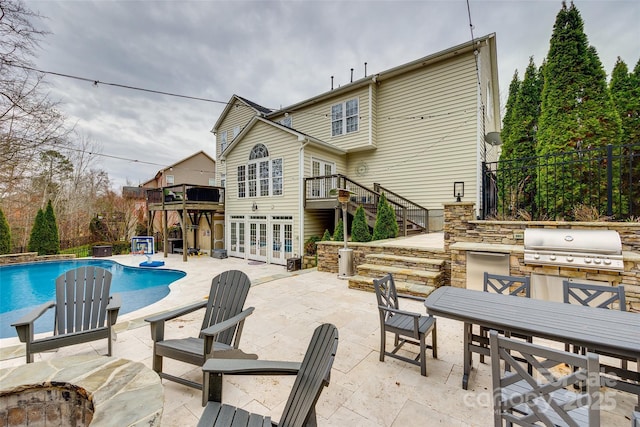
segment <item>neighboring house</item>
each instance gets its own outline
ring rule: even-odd
[[[346,186],[356,194],[351,200],[349,213],[360,203],[374,208],[376,198],[382,191],[400,202],[406,199],[411,206],[428,209],[430,230],[441,228],[442,203],[454,200],[454,182],[464,182],[463,201],[473,201],[480,208],[481,161],[497,159],[497,149],[486,142],[488,133],[500,131],[500,114],[495,35],[491,34],[400,66],[361,79],[276,111],[272,111],[235,94],[212,129],[217,138],[217,179],[225,188],[225,246],[229,255],[284,265],[287,258],[302,255],[305,240],[312,236],[321,236],[326,229],[333,233],[339,212],[328,191],[333,187]]]
[[[165,188],[164,200],[172,202],[151,211],[153,231],[157,232],[165,229],[164,225],[169,229],[177,227],[181,230],[181,239],[185,239],[184,244],[187,248],[196,247],[205,252],[210,252],[212,244],[216,248],[222,248],[224,244],[224,216],[222,212],[214,212],[207,208],[201,209],[194,204],[190,204],[184,215],[179,201],[186,197],[182,192],[183,186],[219,186],[216,177],[216,163],[214,159],[203,151],[199,151],[157,172],[154,178],[142,184],[141,187],[148,189]],[[166,210],[166,224],[163,224],[163,215],[155,214]],[[202,215],[202,211],[210,216]]]

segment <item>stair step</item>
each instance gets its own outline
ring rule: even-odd
[[[432,292],[437,288],[435,286],[424,284],[418,284],[395,280],[394,276],[394,281],[398,293],[424,297],[428,296]],[[356,289],[374,292],[373,281],[372,277],[357,275],[349,278],[349,283],[348,285],[350,289]]]
[[[405,256],[380,253],[382,254],[369,254],[365,256],[365,260],[369,263],[396,267],[401,268],[406,267],[404,268],[420,269],[436,271],[441,271],[445,263],[445,261],[441,259],[434,259],[419,257]]]

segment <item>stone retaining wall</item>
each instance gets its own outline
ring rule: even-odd
[[[75,259],[77,255],[73,254],[68,254],[48,255],[38,256],[38,252],[28,252],[26,253],[10,254],[0,255],[0,265],[5,265],[9,264],[22,263],[34,262],[43,261],[60,260]]]

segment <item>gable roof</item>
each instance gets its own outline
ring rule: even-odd
[[[184,158],[164,168],[159,170],[154,177],[146,181],[141,185],[147,184],[157,179],[162,176],[164,172],[175,167],[188,160],[196,156],[201,154],[208,158],[215,165],[215,160],[210,156],[202,150],[201,151],[196,152],[191,155]]]
[[[299,142],[305,142],[325,150],[338,154],[343,155],[347,153],[347,151],[336,146],[304,133],[262,117],[256,115],[251,120],[226,148],[224,152],[220,156],[220,160],[225,160],[227,156],[239,143],[245,136],[253,126],[260,122],[268,125],[297,137]]]
[[[259,115],[265,115],[272,112],[273,110],[262,106],[254,102],[247,99],[234,94],[230,99],[211,130],[212,133],[215,133],[219,127],[222,121],[226,116],[231,108],[235,106],[239,103],[244,105],[252,109]]]
[[[302,101],[279,110],[274,110],[264,117],[271,118],[280,115],[286,112],[293,112],[331,97],[337,97],[344,93],[363,86],[369,85],[372,81],[377,82],[391,78],[444,60],[448,58],[455,57],[463,53],[471,52],[476,48],[486,42],[491,45],[492,53],[493,57],[495,54],[495,32],[482,37],[478,37],[473,40],[438,52],[418,59],[373,75],[366,76],[351,83],[346,84],[311,98]],[[497,63],[493,63],[493,67],[497,76]]]

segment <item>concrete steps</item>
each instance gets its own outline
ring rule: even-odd
[[[384,254],[370,254],[365,257],[365,263],[357,265],[357,274],[349,279],[349,288],[373,291],[373,279],[382,277],[388,273],[393,275],[397,290],[400,293],[426,297],[434,290],[443,284],[444,278],[444,260],[435,260],[427,258],[392,255]]]

